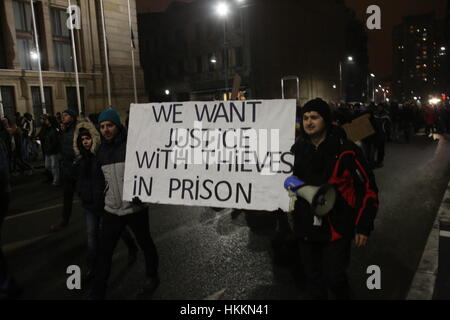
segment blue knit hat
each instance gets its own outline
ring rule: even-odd
[[[76,119],[77,117],[77,115],[75,111],[71,109],[68,109],[63,112],[64,113],[69,114],[72,118]]]
[[[100,115],[98,119],[98,124],[101,124],[101,122],[108,121],[110,121],[119,127],[121,126],[120,117],[119,113],[116,110],[112,109],[107,109],[109,110],[104,110]]]

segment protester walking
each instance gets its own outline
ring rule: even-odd
[[[62,123],[65,125],[61,137],[62,174],[63,194],[64,198],[62,216],[59,222],[51,226],[51,231],[58,231],[67,226],[69,222],[72,211],[73,200],[76,184],[76,176],[74,167],[75,153],[73,147],[73,143],[74,133],[77,122],[77,116],[75,111],[68,109],[63,112],[62,117]]]
[[[139,245],[143,252],[146,266],[146,278],[140,294],[150,294],[159,286],[158,267],[158,254],[150,233],[148,211],[148,207],[136,198],[132,202],[122,201],[127,136],[125,128],[120,121],[120,117],[117,111],[111,109],[102,112],[99,117],[99,121],[102,138],[102,144],[97,154],[97,158],[105,178],[106,187],[105,204],[105,212],[102,222],[99,256],[96,264],[93,285],[90,298],[95,299],[105,299],[107,284],[110,273],[113,252],[125,227],[129,226],[133,232]]]
[[[307,103],[302,109],[302,134],[305,138],[297,141],[291,149],[295,156],[294,165],[294,175],[308,185],[319,186],[327,183],[335,187],[337,194],[336,202],[332,210],[324,217],[318,217],[305,199],[298,197],[295,204],[294,217],[294,229],[299,242],[300,252],[307,281],[307,299],[329,299],[328,290],[332,293],[336,299],[351,299],[351,292],[346,271],[350,262],[351,241],[354,237],[357,248],[365,246],[374,227],[374,221],[378,206],[377,188],[374,177],[365,160],[360,149],[352,142],[335,134],[331,121],[330,109],[327,103],[320,99],[316,99]]]

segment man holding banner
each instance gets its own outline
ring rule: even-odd
[[[346,273],[350,258],[351,241],[354,236],[357,247],[365,246],[372,230],[378,206],[377,188],[373,174],[368,167],[360,149],[353,143],[337,133],[331,123],[331,115],[330,108],[326,102],[320,99],[316,99],[307,103],[302,110],[302,133],[303,139],[299,139],[291,149],[295,156],[294,175],[307,185],[320,186],[327,184],[332,185],[337,191],[336,201],[332,210],[325,217],[320,217],[312,210],[309,202],[299,197],[295,203],[294,220],[294,229],[299,241],[300,252],[307,280],[307,299],[328,299],[328,289],[333,293],[336,299],[350,299],[350,290]]]
[[[106,185],[105,204],[105,213],[102,219],[99,254],[96,264],[94,274],[93,289],[91,293],[91,299],[104,299],[107,283],[109,277],[113,252],[126,226],[131,228],[144,254],[146,266],[146,280],[142,289],[141,293],[145,294],[153,292],[159,284],[158,271],[158,256],[156,248],[150,234],[148,214],[148,207],[137,198],[131,202],[123,201],[123,191],[127,135],[126,130],[120,122],[120,117],[117,111],[110,109],[102,112],[98,120],[103,141],[97,154],[97,158],[104,176]]]

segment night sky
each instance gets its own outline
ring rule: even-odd
[[[369,5],[379,5],[382,13],[382,30],[368,30],[369,40],[369,45],[370,68],[377,76],[382,78],[390,76],[392,72],[392,31],[394,26],[400,24],[403,16],[432,12],[434,10],[441,19],[445,13],[446,5],[446,0],[346,0],[347,5],[355,10],[360,20],[366,21],[367,17],[366,10]],[[164,11],[167,7],[169,3],[176,0],[137,0],[137,7],[139,12],[149,12]],[[191,0],[179,0],[188,2]]]

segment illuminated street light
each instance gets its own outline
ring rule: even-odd
[[[439,49],[442,51],[446,51],[446,47],[443,46]]]
[[[216,11],[218,15],[222,17],[226,17],[227,16],[229,12],[229,8],[227,4],[225,2],[221,2],[217,4]]]
[[[170,90],[166,89],[165,92],[166,95],[170,95]]]
[[[369,75],[373,78],[375,78],[375,74],[372,73]]]
[[[34,51],[32,51],[31,50],[30,55],[33,60],[38,60],[39,58],[39,54]]]
[[[348,58],[347,58],[349,62],[352,62],[354,60],[352,56],[348,56]]]
[[[217,60],[215,56],[212,56],[210,62],[214,64],[217,63]]]

